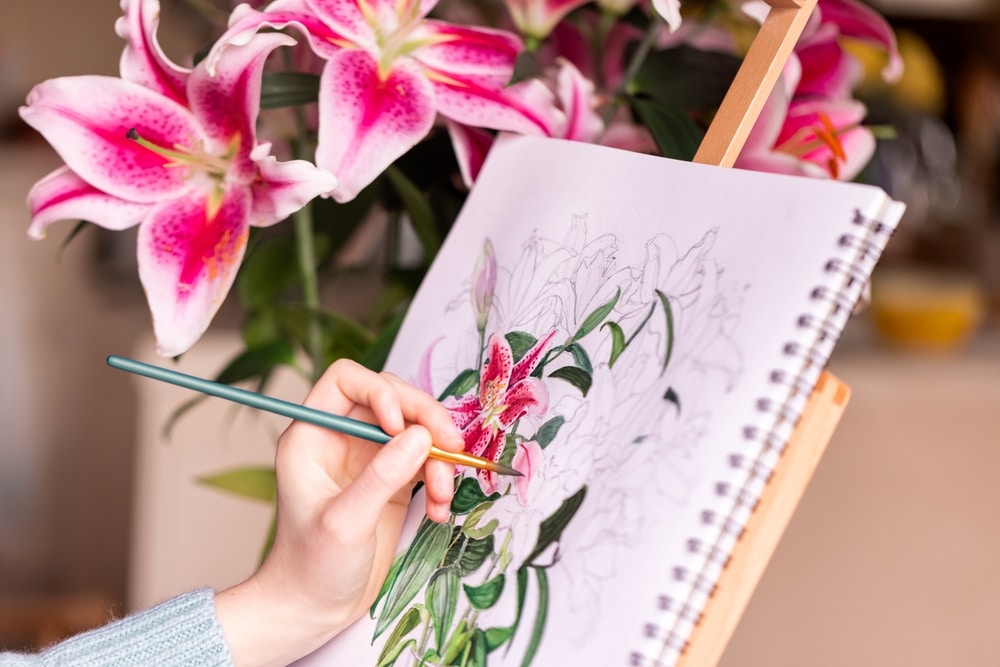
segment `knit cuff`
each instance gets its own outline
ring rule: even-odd
[[[121,667],[143,665],[156,665],[164,667],[224,667],[232,664],[230,651],[215,614],[214,590],[203,588],[175,597],[147,610],[142,611],[86,633],[75,636],[48,649],[41,654],[43,665],[57,665]]]

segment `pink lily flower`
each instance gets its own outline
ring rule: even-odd
[[[528,506],[528,489],[532,478],[541,467],[544,456],[541,446],[535,441],[518,442],[518,447],[512,462],[512,467],[523,475],[516,478],[515,482],[519,501],[522,506]]]
[[[543,121],[534,110],[537,96],[544,93],[541,83],[529,80],[508,88],[516,57],[524,48],[517,35],[504,31],[461,26],[425,18],[437,0],[276,0],[261,13],[243,4],[232,13],[229,29],[208,58],[211,67],[227,48],[248,43],[261,28],[294,28],[306,35],[314,51],[326,61],[320,82],[317,163],[338,175],[339,184],[332,194],[337,201],[348,201],[431,130],[437,113],[460,124],[532,134],[542,133]]]
[[[262,62],[274,48],[293,43],[290,37],[275,34],[225,54],[214,77],[202,67],[187,71],[167,61],[154,40],[159,8],[157,0],[124,0],[117,32],[128,40],[121,66],[124,79],[101,76],[76,76],[49,80],[33,88],[20,112],[23,119],[47,139],[66,164],[37,183],[28,196],[33,219],[27,234],[40,239],[51,222],[64,219],[84,219],[114,231],[138,225],[138,272],[151,310],[159,354],[172,357],[185,351],[201,336],[228,293],[245,250],[249,227],[275,224],[336,185],[333,176],[304,161],[280,163],[269,155],[271,145],[255,141]]]
[[[849,99],[806,98],[792,101],[789,78],[795,79],[794,68],[786,68],[785,74],[768,99],[734,166],[743,169],[845,180],[853,179],[870,160],[875,151],[875,139],[871,132],[861,124],[867,113],[866,107],[860,102]]]
[[[589,2],[591,0],[503,0],[511,18],[518,31],[531,42],[536,44],[547,37],[558,24],[573,10]]]
[[[480,374],[479,394],[469,394],[458,398],[449,397],[444,403],[456,425],[462,430],[465,442],[465,451],[498,462],[505,448],[507,434],[517,421],[526,415],[542,415],[548,407],[548,392],[540,379],[530,377],[556,332],[552,331],[540,340],[515,364],[510,346],[505,337],[498,333],[491,335]],[[488,494],[495,492],[500,484],[496,473],[479,470],[478,476],[482,490]],[[521,471],[527,477],[532,470]]]

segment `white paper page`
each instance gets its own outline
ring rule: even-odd
[[[633,652],[661,643],[664,600],[701,602],[678,571],[699,572],[705,559],[692,539],[714,544],[719,528],[704,523],[704,510],[727,514],[733,504],[718,484],[737,490],[748,479],[745,470],[731,467],[731,454],[755,457],[757,444],[744,438],[744,428],[774,420],[759,410],[758,400],[782,390],[770,380],[773,369],[797,370],[797,359],[786,354],[785,344],[812,335],[798,323],[803,313],[826,318],[829,302],[811,297],[815,286],[841,287],[842,275],[826,270],[831,257],[849,261],[856,250],[839,239],[857,232],[855,213],[878,214],[887,198],[878,188],[717,168],[558,140],[518,137],[500,141],[425,281],[397,339],[387,367],[437,396],[466,369],[474,369],[492,334],[519,340],[551,338],[541,377],[516,390],[485,397],[476,384],[464,394],[473,412],[495,422],[497,409],[534,390],[537,406],[512,427],[527,441],[560,423],[555,436],[541,452],[523,499],[507,478],[499,479],[499,497],[475,523],[480,529],[496,518],[492,558],[460,580],[472,589],[504,579],[500,598],[486,609],[474,610],[462,588],[441,648],[423,591],[410,601],[424,617],[397,645],[413,640],[393,665],[418,665],[409,648],[444,651],[461,619],[487,633],[489,665],[519,665],[535,650],[533,664],[627,665]],[[371,646],[376,623],[367,617],[304,662],[315,665],[373,665],[395,625],[390,625]],[[487,240],[495,252],[497,277],[483,333],[478,329],[473,296],[476,264]],[[524,564],[537,544],[541,524],[584,487],[583,500],[555,543]],[[526,590],[518,619],[518,571],[523,565]],[[403,544],[412,539],[422,515],[412,515]],[[576,341],[573,337],[590,318],[596,325]]]

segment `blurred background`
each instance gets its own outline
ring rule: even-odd
[[[1000,168],[1000,3],[990,0],[872,0],[896,28],[907,71],[902,81],[888,88],[874,77],[864,91],[873,124],[893,127],[865,176],[909,207],[873,281],[871,306],[852,320],[830,365],[854,390],[852,402],[723,660],[724,665],[1000,665],[1000,483]],[[134,271],[134,236],[87,231],[62,248],[66,226],[41,243],[27,241],[24,197],[33,182],[59,164],[44,142],[21,124],[15,111],[32,85],[55,75],[116,74],[121,45],[111,30],[120,10],[115,0],[0,2],[0,397],[0,648],[32,648],[199,585],[223,587],[252,572],[271,517],[267,505],[235,499],[197,484],[195,478],[239,465],[267,465],[281,423],[211,402],[198,405],[164,439],[161,429],[187,395],[110,370],[103,363],[109,353],[150,359],[149,315]],[[223,310],[208,336],[184,357],[180,370],[213,376],[232,355],[237,334],[235,314]],[[170,26],[183,18],[183,2],[164,0],[162,38],[169,53],[191,53],[204,38]],[[306,388],[296,377],[280,377],[272,391],[291,400],[300,400]],[[873,73],[882,66],[875,55],[858,50]]]

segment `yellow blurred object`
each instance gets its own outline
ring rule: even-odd
[[[940,65],[927,43],[915,33],[905,30],[896,30],[898,48],[904,64],[904,71],[899,81],[891,84],[884,81],[881,73],[888,61],[887,55],[879,48],[854,40],[844,39],[844,49],[861,62],[865,74],[858,90],[863,94],[884,90],[904,108],[940,115],[945,108],[946,98],[943,74]]]
[[[872,281],[872,299],[870,311],[877,329],[888,342],[906,348],[934,350],[953,350],[963,345],[982,323],[985,313],[984,298],[979,284],[971,277],[952,272],[913,269],[885,271],[875,274]]]

